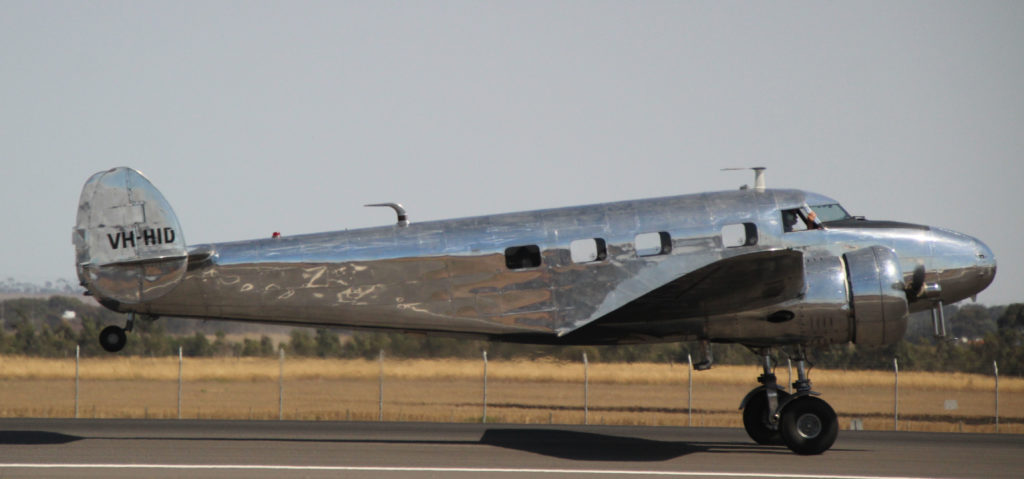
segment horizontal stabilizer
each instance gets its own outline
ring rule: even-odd
[[[178,220],[166,199],[141,173],[131,168],[119,167],[93,175],[82,189],[73,240],[76,251],[76,266],[80,282],[100,299],[108,299],[130,304],[153,300],[169,292],[184,276],[187,264],[186,246]]]

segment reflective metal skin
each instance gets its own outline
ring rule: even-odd
[[[129,303],[138,303],[153,300],[164,295],[180,281],[186,270],[187,253],[180,226],[167,201],[145,177],[132,170],[120,168],[94,174],[87,182],[82,192],[73,237],[80,280],[98,297]]]
[[[607,344],[692,340],[742,343],[754,348],[832,344],[887,344],[902,338],[908,313],[974,296],[993,281],[996,266],[993,254],[981,241],[952,231],[900,223],[876,222],[850,217],[833,199],[799,190],[747,189],[410,224],[398,206],[399,223],[382,227],[194,246],[187,253],[178,221],[162,195],[137,170],[117,168],[92,176],[83,189],[74,239],[80,282],[106,306],[116,311],[158,316],[208,318],[480,336],[498,340],[555,344]],[[771,410],[766,428],[785,424],[785,404],[802,404],[792,441],[815,443],[802,453],[817,453],[821,443],[806,438],[826,418],[806,417],[826,410],[799,392]],[[156,239],[152,230],[174,232]],[[775,388],[773,376],[763,387]]]

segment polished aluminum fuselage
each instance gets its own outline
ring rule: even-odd
[[[146,314],[471,335],[543,343],[610,344],[631,342],[703,339],[749,343],[843,343],[854,339],[853,316],[845,277],[843,254],[878,245],[893,250],[899,262],[898,276],[908,283],[915,268],[923,265],[929,282],[942,284],[933,300],[951,303],[977,293],[991,282],[996,267],[991,252],[974,238],[941,229],[903,225],[863,228],[843,226],[784,233],[780,211],[829,200],[805,191],[747,189],[439,221],[195,246],[189,251],[188,272],[172,291],[157,299],[136,304],[111,304],[115,309]],[[767,300],[763,289],[772,272],[758,271],[759,278],[701,282],[694,278],[675,296],[683,306],[655,310],[643,299],[659,287],[702,271],[711,272],[719,261],[787,251],[799,253],[805,271],[838,280],[819,283],[806,273],[791,294],[784,291]],[[602,239],[608,250],[603,260],[576,263],[569,248],[574,240]],[[668,232],[672,246],[666,254],[638,256],[635,246],[637,235]],[[507,263],[506,249],[536,244],[542,257],[540,266],[511,269]],[[723,243],[723,227],[744,224],[756,225],[755,244],[737,246]],[[781,309],[795,313],[794,320],[768,322],[765,317]],[[911,310],[928,309],[929,303],[910,303]],[[880,341],[893,342],[899,335],[889,334]]]

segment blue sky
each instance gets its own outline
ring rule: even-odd
[[[0,219],[0,278],[38,281],[74,277],[71,235],[81,185],[94,172],[124,164],[141,170],[166,194],[181,220],[186,240],[191,244],[388,224],[392,214],[360,206],[368,202],[399,201],[406,205],[413,221],[734,188],[751,180],[749,173],[719,172],[725,166],[767,166],[769,186],[809,189],[837,198],[854,214],[943,226],[979,237],[994,250],[1000,265],[995,283],[978,298],[989,305],[1024,300],[1024,256],[1020,185],[1024,171],[1024,2],[605,2],[601,1],[449,2],[48,2],[7,0],[0,18]]]

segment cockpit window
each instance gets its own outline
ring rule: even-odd
[[[825,223],[833,221],[837,221],[850,219],[851,217],[841,205],[836,203],[834,204],[828,204],[811,206],[811,208],[816,215],[819,222]]]
[[[805,207],[784,210],[781,212],[783,229],[786,233],[819,229],[822,227],[817,214],[808,207],[804,206]]]
[[[802,231],[809,229],[809,223],[803,213],[800,209],[790,209],[782,211],[782,219],[783,229],[786,233]]]

